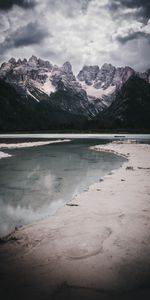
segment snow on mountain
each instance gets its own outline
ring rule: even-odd
[[[33,88],[37,88],[41,90],[49,95],[53,92],[55,92],[55,88],[52,83],[51,72],[53,67],[52,66],[48,61],[44,61],[40,59],[38,59],[34,56],[32,56],[28,61],[25,59],[21,61],[20,59],[17,61],[13,58],[10,59],[8,63],[3,63],[0,69],[0,78],[5,80],[11,84],[12,84],[22,89],[22,92],[27,93],[25,92],[32,94],[31,86]]]
[[[87,93],[89,100],[90,100],[92,96],[93,101],[97,99],[97,103],[102,109],[109,106],[113,101],[117,92],[128,79],[133,75],[134,75],[135,71],[129,67],[121,68],[116,68],[110,64],[105,64],[100,68],[97,66],[84,66],[82,70],[79,73],[77,77],[82,86],[85,90]]]
[[[93,97],[101,99],[104,96],[108,96],[115,92],[116,88],[116,86],[111,86],[111,85],[105,89],[102,88],[102,87],[98,89],[93,86],[95,85],[90,85],[90,86],[85,84],[84,82],[82,85],[83,88],[86,92],[89,97]]]
[[[33,56],[27,61],[26,59],[17,61],[13,58],[8,61],[8,63],[2,63],[0,70],[0,78],[14,87],[21,95],[33,97],[32,98],[37,101],[50,101],[56,108],[60,108],[68,112],[75,114],[83,115],[89,118],[96,114],[97,110],[94,105],[94,103],[89,103],[88,98],[86,92],[76,78],[73,73],[72,68],[70,62],[65,62],[62,67],[58,67],[57,65],[53,65],[47,61],[44,61]]]
[[[30,96],[38,102],[40,101],[27,89],[27,95],[29,95]]]

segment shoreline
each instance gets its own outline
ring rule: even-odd
[[[126,142],[121,142],[91,147],[92,150],[114,152],[125,157],[129,160],[123,163],[122,167],[105,176],[103,181],[90,186],[88,191],[79,195],[69,203],[77,205],[77,207],[66,206],[60,209],[55,215],[29,225],[23,226],[14,233],[9,241],[0,246],[1,272],[3,275],[3,286],[8,285],[10,274],[14,276],[10,290],[16,290],[18,294],[15,299],[19,299],[21,291],[25,297],[30,294],[30,299],[46,299],[50,296],[52,297],[47,299],[66,299],[68,298],[62,298],[69,286],[72,300],[74,295],[83,299],[97,299],[101,296],[105,299],[110,299],[115,293],[115,299],[120,299],[120,293],[125,293],[124,299],[133,299],[133,292],[136,300],[139,295],[146,297],[143,299],[149,299],[150,293],[150,262],[149,258],[150,252],[150,238],[149,234],[150,230],[149,218],[150,206],[150,188],[149,184],[150,166],[150,145],[142,144],[130,144]],[[54,296],[58,290],[56,298]]]

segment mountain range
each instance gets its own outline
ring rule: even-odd
[[[76,77],[74,74],[70,62],[66,62],[60,67],[53,65],[48,61],[32,56],[29,60],[25,59],[16,61],[13,57],[7,63],[3,63],[0,68],[0,132],[28,131],[71,130],[113,130],[150,130],[150,69],[143,73],[137,72],[128,66],[115,68],[117,67],[105,63],[101,68],[97,65],[91,66],[84,66]]]

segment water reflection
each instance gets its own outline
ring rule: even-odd
[[[113,169],[117,168],[122,164],[123,159],[112,154],[103,153],[87,150],[91,143],[91,142],[74,141],[73,143],[50,145],[36,148],[11,150],[10,152],[14,157],[0,160],[0,235],[4,235],[13,230],[15,226],[26,224],[41,218],[49,214],[55,213],[57,209],[69,201],[79,193],[87,189],[89,185],[99,180],[103,176],[108,173]]]

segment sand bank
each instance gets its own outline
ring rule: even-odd
[[[0,143],[0,149],[12,149],[25,148],[29,148],[34,147],[47,145],[56,143],[69,142],[70,142],[70,139],[57,139],[59,140],[49,141],[33,142],[16,143],[9,143],[11,144],[5,143]],[[13,155],[0,151],[0,159],[10,157]]]
[[[102,146],[96,146],[92,149],[99,151],[111,151],[127,157],[128,161],[124,163],[122,167],[109,175],[105,176],[104,180],[91,186],[88,191],[80,195],[72,201],[73,206],[66,206],[58,211],[55,215],[30,225],[24,226],[11,235],[9,241],[3,243],[1,240],[0,249],[0,276],[1,286],[0,293],[5,295],[5,299],[12,299],[12,295],[17,299],[74,299],[91,299],[122,299],[150,299],[150,293],[150,186],[149,182],[150,174],[150,146],[142,144],[130,144],[125,142],[120,144],[113,143]]]
[[[3,152],[1,150],[0,153],[0,159],[8,157],[11,157],[11,155]]]
[[[32,142],[16,143],[9,143],[11,144],[5,143],[0,143],[0,149],[11,149],[26,148],[41,146],[47,145],[55,143],[70,142],[70,139],[57,139],[59,140],[49,141],[44,141]]]

